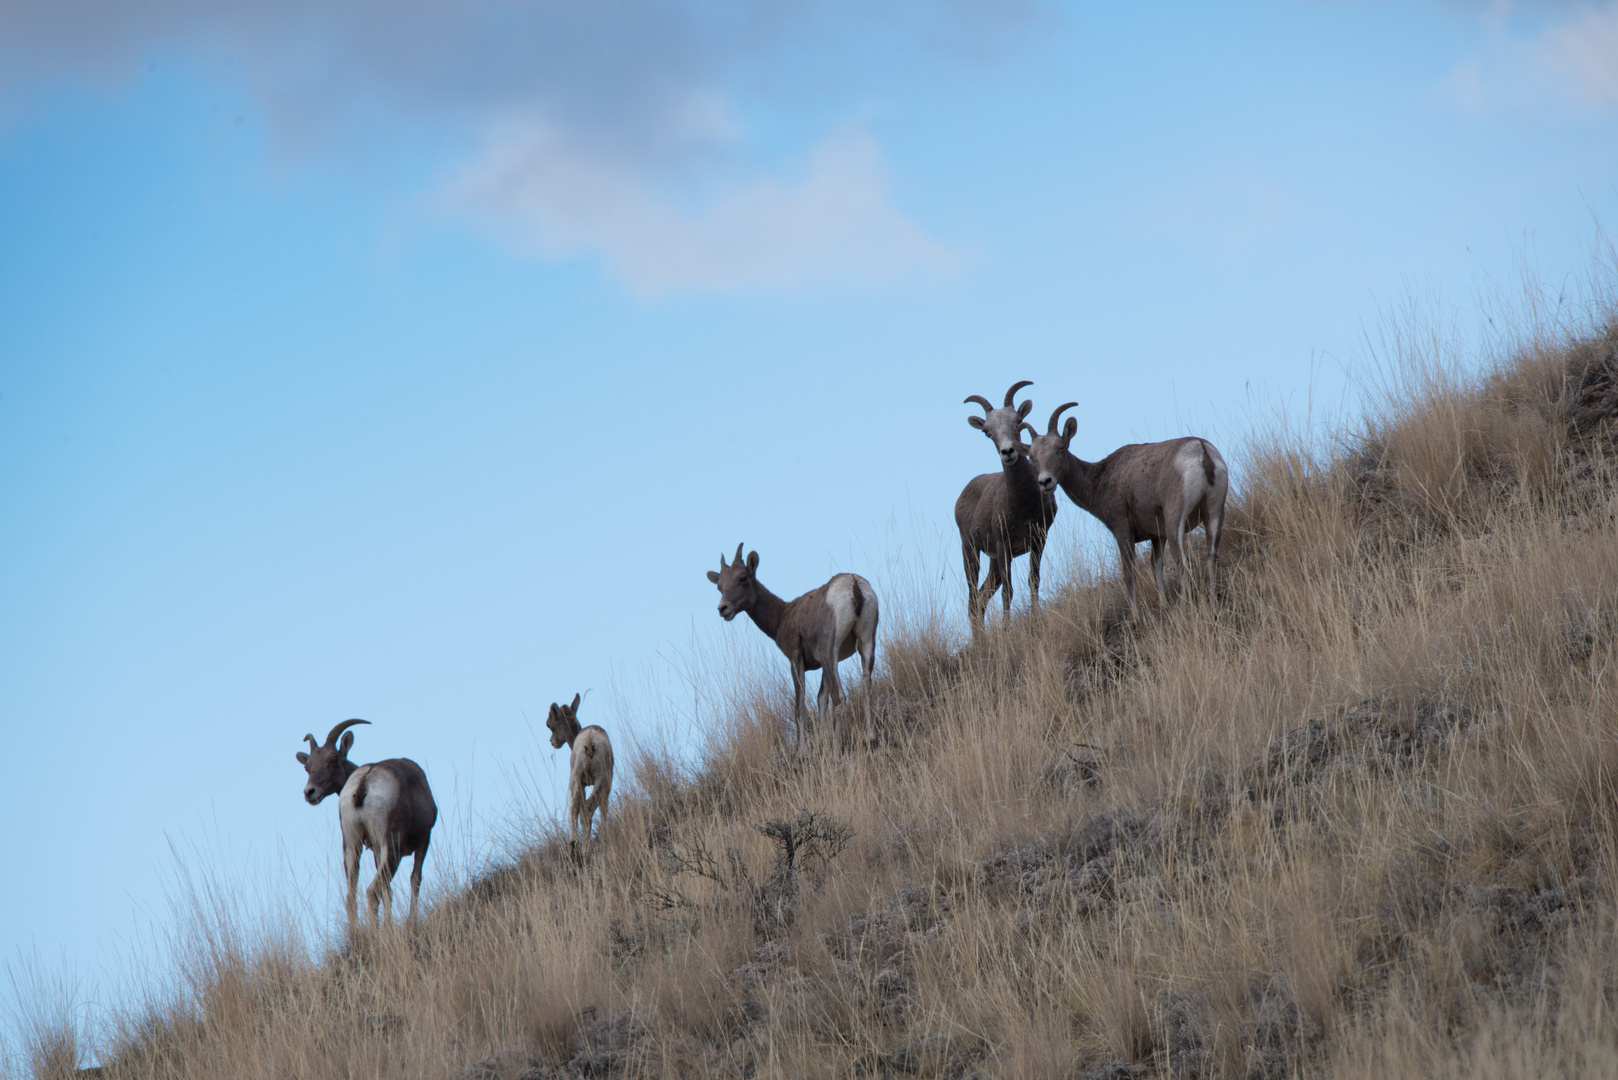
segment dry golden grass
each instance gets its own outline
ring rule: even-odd
[[[183,993],[122,1023],[105,1041],[106,1076],[178,1078],[693,1076],[1618,1076],[1618,704],[1610,677],[1618,660],[1618,324],[1610,306],[1581,337],[1563,341],[1544,331],[1480,377],[1410,350],[1368,419],[1327,456],[1282,435],[1255,440],[1231,511],[1223,598],[1147,608],[1127,627],[1117,578],[1098,569],[970,649],[932,614],[886,636],[876,703],[885,744],[869,753],[809,746],[795,765],[785,759],[784,670],[741,685],[697,766],[643,754],[591,859],[575,867],[557,833],[428,911],[417,932],[374,932],[311,963],[299,943],[216,928],[192,943]],[[75,1055],[70,1023],[35,1026],[33,1076],[59,1076]]]

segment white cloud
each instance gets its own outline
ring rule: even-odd
[[[1562,82],[1564,92],[1573,100],[1588,107],[1604,110],[1618,109],[1618,2],[1605,7],[1582,10],[1565,23],[1551,28],[1530,47],[1531,54]]]
[[[730,183],[696,207],[682,204],[667,185],[632,162],[575,145],[560,129],[542,119],[529,117],[496,125],[478,155],[446,186],[445,201],[454,211],[471,216],[508,245],[555,259],[596,253],[639,295],[654,296],[675,292],[770,288],[825,284],[868,284],[949,270],[960,261],[889,203],[880,153],[868,134],[856,128],[841,130],[815,147],[795,179],[761,174]],[[707,134],[724,129],[717,119],[702,127]]]
[[[886,40],[892,49],[919,48],[976,55],[1017,39],[1038,14],[1040,0],[907,0],[886,6],[839,0],[818,4],[759,4],[746,0],[244,0],[0,0],[0,106],[35,85],[76,78],[112,88],[134,80],[153,51],[230,59],[263,109],[279,149],[301,156],[358,161],[392,137],[402,146],[436,145],[445,156],[477,146],[468,159],[447,166],[455,177],[446,202],[519,248],[549,259],[595,254],[642,294],[784,286],[831,281],[870,283],[953,265],[953,257],[889,202],[880,155],[868,134],[847,130],[808,150],[798,176],[736,173],[732,164],[748,152],[718,90],[767,68],[776,101],[791,97],[795,78],[812,88],[831,69],[844,87],[861,78],[858,64],[842,64],[844,43]],[[695,179],[709,183],[709,197],[695,210],[683,193]]]
[[[1618,110],[1618,0],[1610,0],[1601,5],[1551,9],[1553,21],[1546,22],[1543,9],[1536,14],[1540,21],[1531,30],[1514,32],[1514,20],[1500,11],[1492,11],[1484,20],[1492,39],[1479,53],[1460,62],[1449,74],[1441,89],[1452,102],[1469,111],[1529,112],[1548,103],[1565,110],[1606,112]]]

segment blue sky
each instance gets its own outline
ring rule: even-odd
[[[13,826],[0,950],[77,973],[95,1001],[119,1002],[140,942],[168,925],[178,849],[194,871],[259,883],[291,879],[317,922],[338,913],[336,809],[300,802],[299,736],[360,715],[355,758],[416,757],[444,806],[442,858],[473,866],[512,820],[556,805],[566,773],[542,739],[546,705],[593,687],[585,712],[625,744],[687,708],[692,656],[719,656],[751,627],[720,624],[706,571],[741,540],[762,551],[761,579],[791,596],[844,569],[865,572],[884,596],[929,589],[961,608],[949,512],[965,480],[997,464],[960,400],[1030,378],[1037,422],[1061,401],[1080,400],[1078,453],[1195,430],[1235,447],[1260,402],[1335,395],[1386,311],[1416,292],[1463,308],[1529,260],[1550,283],[1586,274],[1592,237],[1618,206],[1618,5],[1266,3],[1100,6],[978,2],[753,6],[659,0],[439,3],[52,3],[0,0],[0,726],[11,763],[0,806]],[[1059,543],[1081,544],[1095,526],[1064,503]]]

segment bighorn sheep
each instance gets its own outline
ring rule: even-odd
[[[976,475],[966,486],[955,503],[955,520],[958,527],[969,594],[969,616],[974,636],[981,633],[986,606],[997,588],[1003,588],[1003,605],[1008,619],[1012,600],[1011,560],[1025,553],[1030,556],[1029,581],[1032,607],[1037,610],[1041,560],[1048,530],[1058,508],[1053,491],[1042,489],[1019,436],[1023,421],[1033,405],[1029,400],[1013,408],[1015,393],[1032,382],[1020,380],[1007,391],[1002,408],[996,409],[980,395],[969,396],[964,403],[978,403],[985,409],[985,417],[968,416],[968,423],[994,442],[1002,463],[1002,472]],[[980,552],[988,554],[990,562],[987,576],[979,589]]]
[[[1187,568],[1183,547],[1185,532],[1203,525],[1208,541],[1208,578],[1211,595],[1217,595],[1216,559],[1228,486],[1228,469],[1219,451],[1204,438],[1184,437],[1151,443],[1124,445],[1097,463],[1085,462],[1067,450],[1078,425],[1069,417],[1061,434],[1056,427],[1062,412],[1078,404],[1071,401],[1053,411],[1045,435],[1034,434],[1031,457],[1041,489],[1052,493],[1059,484],[1071,500],[1105,524],[1118,544],[1132,618],[1138,615],[1135,579],[1135,545],[1144,539],[1151,542],[1153,569],[1160,595],[1167,600],[1162,559],[1165,545],[1184,572]]]
[[[607,733],[599,726],[580,727],[576,716],[581,699],[577,693],[570,705],[551,704],[546,723],[551,732],[553,750],[567,744],[571,751],[569,774],[569,805],[570,841],[576,850],[581,819],[586,842],[590,841],[592,816],[600,809],[601,825],[605,825],[613,771],[613,752]],[[584,787],[592,787],[588,800],[584,794]]]
[[[758,552],[750,552],[743,563],[741,543],[731,564],[721,555],[721,570],[707,572],[708,580],[716,584],[722,596],[717,610],[727,622],[745,611],[759,629],[772,639],[789,660],[795,695],[794,718],[799,733],[797,743],[801,747],[806,671],[823,670],[816,701],[819,716],[843,703],[844,697],[836,665],[859,650],[865,696],[865,740],[868,746],[876,743],[871,702],[871,685],[879,611],[877,594],[865,578],[851,573],[835,574],[827,583],[787,603],[757,581]],[[833,732],[840,747],[842,739],[833,711]]]
[[[392,880],[404,856],[413,854],[409,921],[415,921],[423,864],[438,811],[422,768],[410,759],[393,759],[357,766],[346,758],[355,738],[349,727],[370,722],[352,718],[333,727],[323,745],[317,744],[312,734],[305,734],[311,750],[295,754],[309,776],[302,794],[312,806],[337,792],[347,888],[346,910],[351,933],[356,921],[357,886],[362,847],[373,851],[377,873],[367,891],[370,919],[375,924],[380,900],[385,920],[391,922]]]

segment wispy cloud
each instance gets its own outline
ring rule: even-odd
[[[1562,80],[1564,90],[1573,100],[1590,107],[1605,110],[1618,109],[1618,2],[1605,7],[1582,10],[1565,23],[1552,27],[1537,41],[1530,44],[1531,55]]]
[[[822,283],[862,284],[952,269],[959,259],[890,205],[879,151],[869,136],[857,127],[838,132],[815,147],[797,176],[753,176],[726,186],[694,207],[683,204],[636,167],[569,144],[566,135],[543,119],[505,122],[492,132],[479,155],[448,185],[448,202],[511,245],[555,259],[596,252],[639,294],[653,296],[675,291],[773,288]]]
[[[1471,111],[1533,112],[1549,105],[1568,112],[1618,112],[1618,1],[1592,5],[1492,6],[1483,18],[1491,36],[1486,45],[1454,67],[1443,85],[1450,100]]]
[[[773,91],[844,40],[868,43],[871,32],[891,35],[897,45],[979,59],[987,42],[1014,39],[1040,1],[953,0],[945,4],[758,4],[725,0],[255,0],[224,4],[207,0],[0,0],[0,98],[45,81],[80,78],[112,87],[135,78],[154,49],[235,59],[281,144],[307,154],[342,155],[380,129],[432,130],[466,156],[447,165],[452,181],[433,201],[543,259],[597,254],[639,293],[791,286],[833,279],[868,283],[955,265],[950,253],[892,202],[882,157],[870,134],[852,127],[800,149],[795,167],[741,167],[754,149],[729,115],[740,73],[789,57],[770,78]],[[695,184],[707,193],[694,204],[688,192]]]

